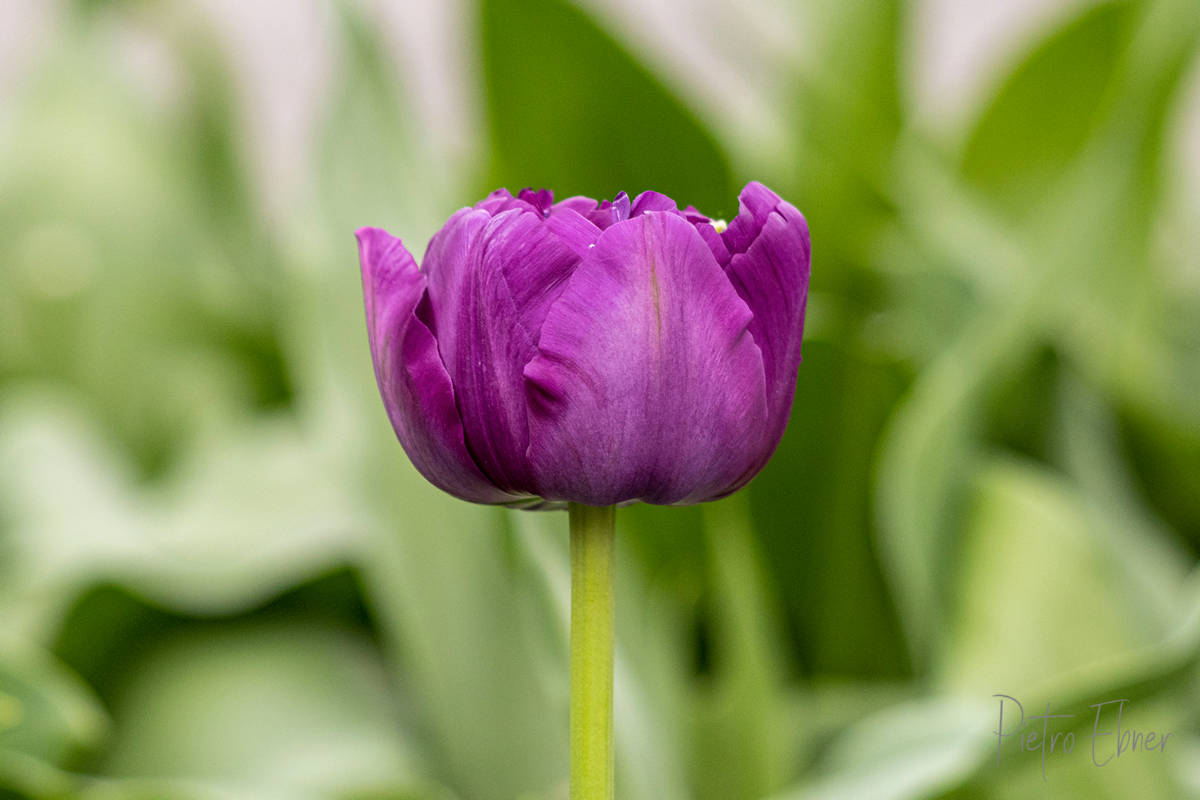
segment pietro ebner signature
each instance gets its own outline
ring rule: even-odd
[[[1072,755],[1076,745],[1076,714],[1052,714],[1048,701],[1044,713],[1026,716],[1024,707],[1015,697],[1005,694],[994,694],[999,701],[999,711],[996,735],[996,762],[998,767],[1003,753],[1040,753],[1043,780],[1048,755]],[[1081,743],[1089,755],[1094,766],[1103,767],[1116,759],[1136,753],[1164,753],[1172,732],[1135,729],[1122,720],[1128,699],[1114,699],[1090,705],[1095,711],[1091,726],[1080,731]]]

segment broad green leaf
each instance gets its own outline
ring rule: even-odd
[[[963,154],[962,171],[969,181],[994,196],[1008,211],[1028,208],[1080,151],[1102,117],[1102,105],[1111,89],[1127,38],[1133,3],[1106,2],[1087,9],[1036,47],[1016,71],[1010,73],[973,128]]]
[[[693,114],[643,67],[573,4],[560,0],[531,4],[517,0],[481,0],[482,60],[493,158],[487,178],[489,186],[508,186],[513,192],[525,186],[552,188],[561,198],[575,193],[608,199],[623,189],[633,195],[647,188],[666,193],[683,206],[691,204],[712,215],[732,218],[738,208],[727,160]]]

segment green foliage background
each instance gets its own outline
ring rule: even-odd
[[[787,140],[765,149],[705,120],[648,51],[588,4],[486,0],[465,4],[479,92],[473,158],[442,164],[413,112],[410,88],[372,14],[352,2],[324,5],[337,47],[303,197],[279,220],[256,195],[236,65],[192,3],[80,1],[61,5],[49,46],[0,110],[0,798],[547,800],[566,797],[566,518],[465,505],[424,484],[395,442],[373,385],[351,231],[364,223],[388,226],[417,250],[448,214],[499,184],[605,196],[654,188],[728,218],[744,181],[762,179],[807,213],[816,246],[808,328],[793,418],[776,458],[743,494],[688,510],[636,507],[620,512],[617,697],[618,796],[626,800],[812,800],[830,798],[1200,797],[1200,211],[1187,199],[1176,132],[1196,69],[1200,20],[1194,0],[1084,3],[1026,46],[974,112],[951,131],[922,126],[900,79],[915,42],[909,4],[884,0],[798,0],[803,58],[779,58],[770,77],[793,98],[773,110]],[[1077,749],[1041,760],[1010,745],[996,763],[996,692],[1019,696],[1028,712],[1076,713]],[[1126,725],[1174,733],[1166,749],[1091,766],[1092,703],[1127,697]],[[153,102],[123,71],[121,26],[134,26],[165,52],[180,84],[171,102]]]

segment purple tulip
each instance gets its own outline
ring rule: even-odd
[[[784,433],[797,377],[810,267],[810,235],[802,213],[757,181],[742,189],[738,216],[726,227],[655,192],[600,202],[575,196],[554,204],[550,191],[494,192],[475,207],[458,210],[431,240],[421,269],[400,240],[375,227],[358,230],[369,337],[378,385],[399,440],[420,473],[452,495],[474,502],[520,504],[576,502],[596,506],[638,501],[659,504],[690,504],[724,497],[745,485],[766,463]]]

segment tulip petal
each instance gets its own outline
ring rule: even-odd
[[[525,188],[519,192],[518,197],[531,206],[544,217],[548,215],[554,203],[553,195],[552,191],[544,188],[536,191],[531,188]]]
[[[730,254],[722,237],[711,223],[707,221],[698,221],[694,219],[689,219],[706,244],[712,252],[714,257],[721,266],[725,267],[730,262]]]
[[[599,202],[589,197],[579,195],[575,195],[564,199],[554,204],[551,209],[551,216],[559,211],[565,209],[569,209],[585,216],[597,208]]]
[[[666,195],[653,191],[644,191],[636,197],[631,206],[629,216],[633,218],[649,211],[665,211],[678,212],[676,202]]]
[[[739,194],[739,213],[721,235],[730,254],[745,252],[757,237],[768,217],[783,201],[779,196],[761,183],[754,181],[747,184]]]
[[[377,228],[363,228],[357,232],[370,346],[377,381],[390,420],[400,442],[418,470],[431,483],[460,498],[479,503],[510,502],[516,498],[500,490],[484,476],[468,452],[451,381],[440,358],[434,336],[414,312],[425,291],[425,278],[400,240]]]
[[[594,210],[586,214],[587,218],[602,229],[606,229],[612,225],[625,220],[630,217],[631,204],[626,192],[620,191],[612,201],[604,200],[599,203]]]
[[[554,224],[537,212],[512,208],[490,217],[486,210],[466,210],[455,215],[431,242],[424,266],[429,282],[429,316],[434,326],[442,357],[455,387],[468,448],[487,477],[504,490],[525,493],[533,490],[527,458],[528,433],[522,369],[534,353],[536,334],[550,305],[565,286],[565,280],[580,260],[582,225],[558,235],[572,211],[553,215]]]
[[[560,207],[555,209],[546,220],[546,226],[553,232],[581,259],[600,236],[601,232],[600,228],[584,216],[569,208]]]
[[[769,458],[782,435],[790,414],[801,355],[801,344],[810,274],[811,250],[808,226],[804,217],[796,208],[777,198],[776,206],[764,216],[755,237],[745,250],[734,254],[727,268],[730,281],[754,314],[750,330],[763,352],[770,418],[770,423],[764,430],[768,442],[764,449],[762,464]]]
[[[545,318],[536,354],[524,370],[529,405],[530,455],[539,495],[603,506],[636,499],[662,504],[698,502],[727,494],[743,482],[757,454],[745,448],[766,421],[766,391],[761,351],[747,329],[753,317],[692,225],[678,214],[651,212],[609,227],[572,275]]]
[[[691,206],[679,211],[676,202],[666,195],[652,191],[645,191],[634,200],[630,210],[629,217],[635,217],[650,211],[663,211],[680,215],[692,224],[713,253],[714,257],[720,265],[724,266],[729,263],[730,254],[720,234],[718,234],[708,218]]]

